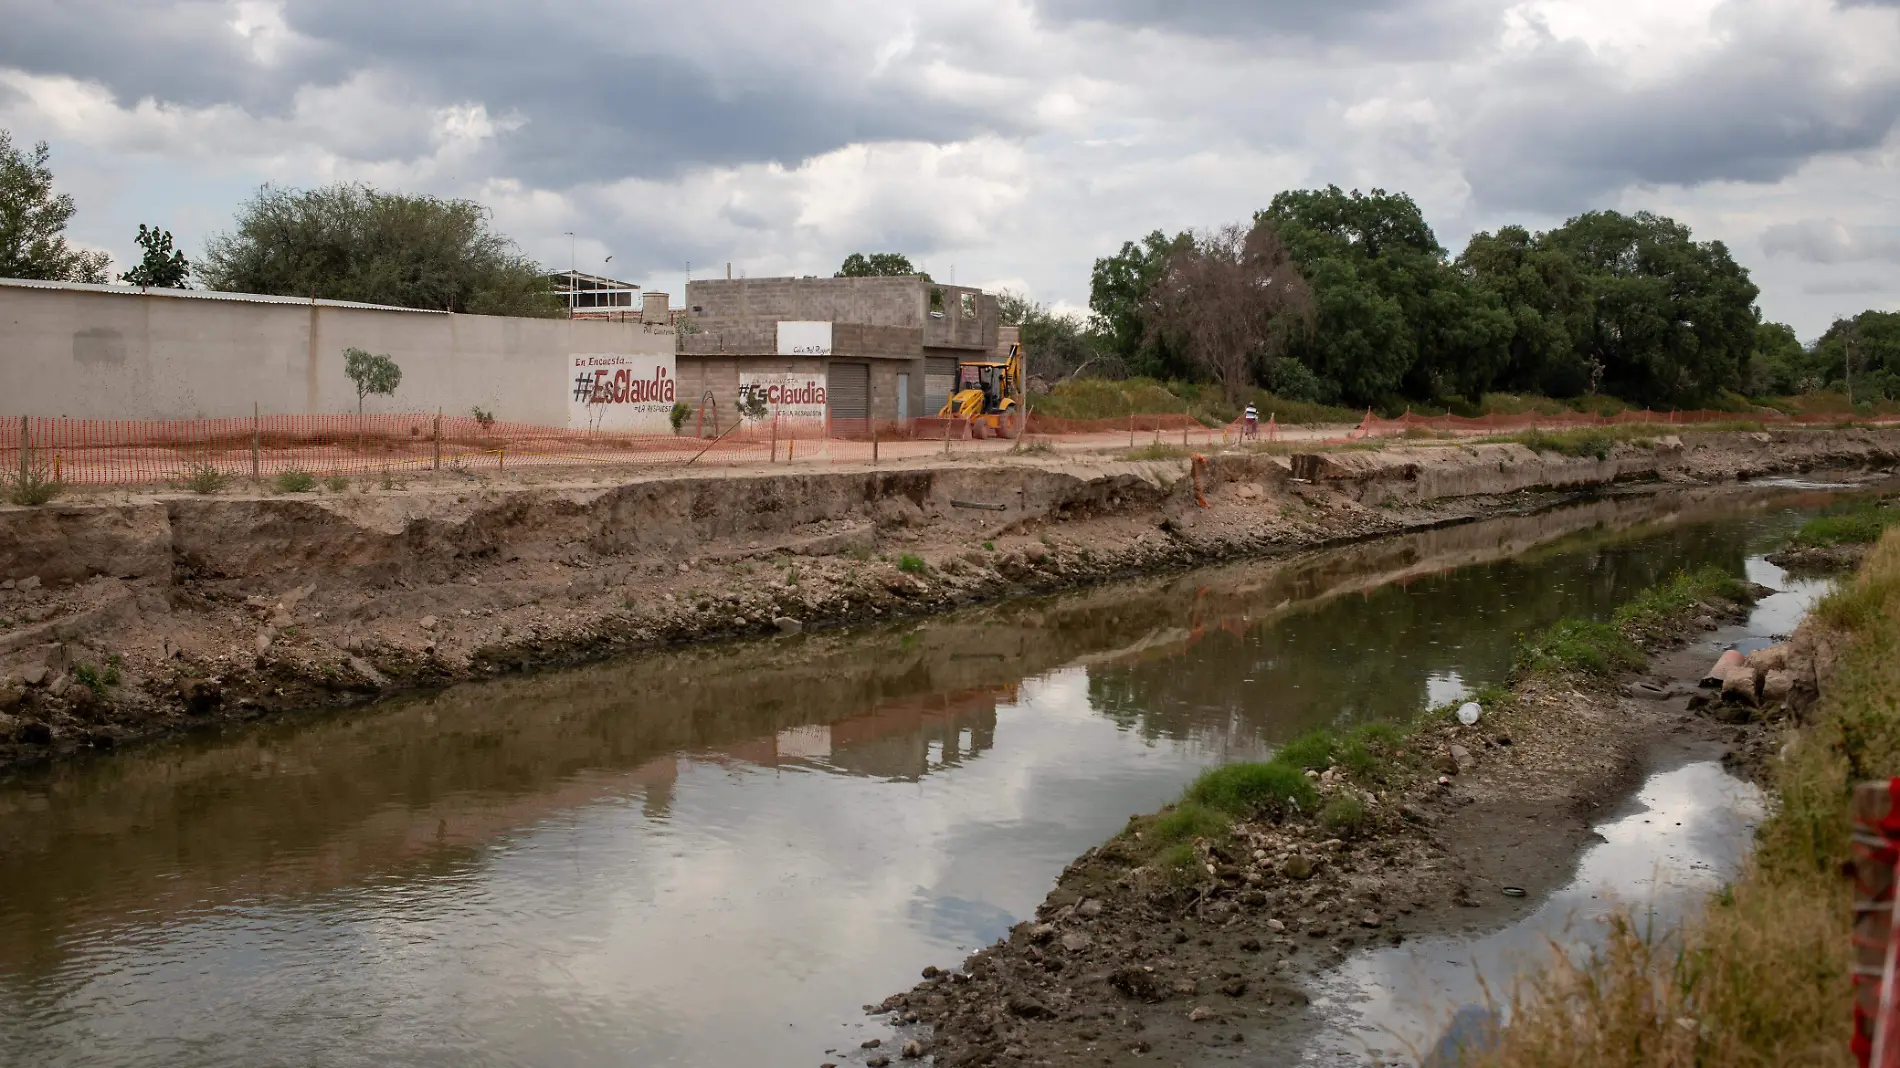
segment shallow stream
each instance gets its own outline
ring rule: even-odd
[[[1677,569],[1713,562],[1740,575],[1829,495],[1813,486],[1633,493],[1278,561],[1229,566],[877,628],[662,653],[400,699],[355,711],[189,738],[0,782],[0,1063],[23,1065],[691,1065],[859,1063],[861,1040],[886,1034],[860,1007],[908,985],[926,963],[950,967],[1033,911],[1069,859],[1170,798],[1203,766],[1263,751],[1312,726],[1407,715],[1505,677],[1517,635],[1567,615],[1606,616],[1621,599]]]

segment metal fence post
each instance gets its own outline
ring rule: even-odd
[[[434,421],[432,432],[433,444],[433,455],[432,470],[439,470],[441,458],[441,410],[439,409]]]
[[[251,476],[254,483],[260,481],[260,456],[261,414],[258,404],[254,403],[253,433],[251,443]]]
[[[31,446],[29,416],[21,415],[21,426],[19,466],[19,481],[17,485],[24,486],[28,480],[30,468],[30,454]]]

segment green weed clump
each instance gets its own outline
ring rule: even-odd
[[[106,666],[102,669],[88,662],[79,662],[74,665],[73,672],[75,680],[101,698],[105,698],[108,688],[121,684],[120,659],[117,653],[108,658]]]
[[[1331,766],[1338,741],[1332,732],[1325,730],[1314,730],[1296,737],[1282,744],[1274,756],[1275,762],[1287,764],[1297,769],[1322,771]]]
[[[1235,763],[1211,769],[1199,776],[1184,793],[1187,800],[1239,817],[1286,815],[1292,812],[1311,812],[1317,805],[1317,791],[1299,767],[1283,762],[1277,758],[1271,761]]]
[[[309,473],[294,468],[281,473],[274,479],[273,486],[276,493],[283,494],[310,492],[317,487],[317,479]]]
[[[10,503],[21,506],[34,507],[45,504],[58,497],[65,491],[65,484],[49,466],[35,460],[30,450],[27,460],[16,475],[7,482],[7,499]]]
[[[1647,589],[1617,609],[1608,623],[1571,618],[1561,620],[1542,632],[1520,640],[1515,667],[1520,674],[1572,672],[1602,677],[1622,671],[1641,669],[1648,661],[1639,643],[1656,639],[1678,628],[1691,615],[1719,602],[1749,603],[1753,598],[1749,585],[1712,565],[1690,572],[1679,572],[1665,581]]]
[[[1818,515],[1806,522],[1791,540],[1792,544],[1810,547],[1828,547],[1841,544],[1870,544],[1878,541],[1888,527],[1900,522],[1900,508],[1887,507],[1884,502],[1861,502],[1847,508]]]
[[[350,487],[349,479],[340,473],[333,473],[324,480],[326,488],[335,493],[346,493]]]
[[[1489,439],[1515,442],[1537,452],[1545,452],[1580,458],[1606,459],[1614,445],[1637,435],[1633,432],[1616,428],[1585,428],[1581,429],[1551,431],[1535,429],[1497,439]]]
[[[1192,841],[1177,842],[1162,849],[1154,856],[1153,863],[1164,870],[1172,872],[1184,872],[1193,867],[1197,859]]]
[[[1320,811],[1319,820],[1322,827],[1336,835],[1349,836],[1364,831],[1370,820],[1370,814],[1363,800],[1355,794],[1342,792],[1331,797]]]
[[[927,569],[927,563],[920,557],[913,554],[906,553],[899,556],[898,567],[900,571],[911,574],[923,574]]]
[[[1641,639],[1652,638],[1679,627],[1682,621],[1705,606],[1724,601],[1739,604],[1753,603],[1754,597],[1747,583],[1713,565],[1707,565],[1694,571],[1680,571],[1667,580],[1645,590],[1632,600],[1619,607],[1613,615],[1613,623],[1623,635]]]
[[[1577,619],[1564,619],[1538,635],[1525,639],[1518,650],[1516,667],[1523,673],[1575,672],[1592,675],[1605,676],[1617,671],[1640,669],[1646,661],[1641,651],[1611,624]]]
[[[1183,800],[1153,820],[1143,831],[1145,841],[1158,848],[1185,842],[1191,842],[1196,838],[1221,838],[1232,829],[1233,818],[1228,814],[1194,800]]]
[[[194,465],[183,480],[185,488],[196,494],[208,495],[218,493],[227,484],[227,477],[215,467],[207,463]]]
[[[1125,453],[1123,459],[1130,461],[1157,461],[1186,458],[1194,452],[1191,448],[1162,442],[1141,446]]]

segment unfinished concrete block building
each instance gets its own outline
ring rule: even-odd
[[[960,361],[984,357],[999,347],[996,298],[978,289],[931,282],[920,276],[850,278],[771,278],[691,281],[687,283],[686,307],[678,340],[678,371],[682,395],[699,407],[708,396],[721,412],[732,412],[742,390],[768,380],[815,381],[822,387],[827,420],[848,433],[867,419],[898,420],[937,414],[952,390]],[[809,404],[800,414],[811,418]]]

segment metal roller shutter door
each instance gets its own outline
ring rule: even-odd
[[[869,365],[861,363],[833,363],[828,366],[827,404],[832,421],[868,419],[869,410]]]
[[[953,390],[958,369],[958,360],[954,357],[927,357],[925,363],[925,388],[923,414],[934,416],[946,405]]]

